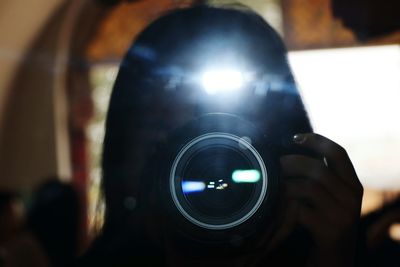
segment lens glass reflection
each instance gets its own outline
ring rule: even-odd
[[[266,187],[264,179],[262,179],[262,167],[260,164],[260,158],[255,151],[239,142],[240,138],[234,139],[230,137],[226,138],[221,137],[207,138],[199,142],[196,142],[184,151],[176,164],[176,168],[173,176],[174,191],[176,195],[175,203],[183,214],[193,222],[197,224],[202,224],[214,226],[234,224],[246,218],[257,209],[265,194]]]
[[[251,163],[239,152],[227,147],[221,147],[217,146],[201,150],[192,156],[185,169],[183,176],[182,183],[185,184],[189,182],[200,185],[205,185],[203,190],[188,192],[184,192],[186,198],[192,209],[200,215],[210,217],[218,217],[223,218],[240,212],[248,203],[251,199],[253,194],[255,193],[256,183],[247,183],[243,184],[235,183],[232,179],[232,174],[239,169],[252,169]]]

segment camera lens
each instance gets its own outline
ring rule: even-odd
[[[215,230],[228,229],[240,225],[254,215],[265,198],[267,190],[267,173],[265,165],[257,150],[244,138],[226,133],[215,132],[202,135],[191,140],[179,151],[173,163],[170,174],[170,191],[175,205],[181,214],[192,223],[203,228]]]

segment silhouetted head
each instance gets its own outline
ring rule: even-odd
[[[258,15],[246,9],[205,7],[201,6],[187,9],[176,10],[154,21],[137,37],[122,62],[112,94],[107,120],[103,157],[103,180],[106,202],[106,222],[105,229],[112,229],[128,218],[138,218],[137,210],[148,210],[162,202],[157,192],[169,189],[160,187],[148,171],[157,169],[162,163],[159,157],[153,157],[161,146],[168,145],[170,135],[191,121],[210,113],[226,113],[233,114],[248,122],[274,145],[281,146],[288,137],[299,132],[310,132],[311,128],[287,60],[286,50],[278,34]]]

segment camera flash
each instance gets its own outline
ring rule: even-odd
[[[204,72],[202,76],[202,85],[206,92],[211,95],[216,93],[234,91],[239,89],[243,87],[244,81],[243,73],[237,70],[229,69],[224,69],[222,70],[209,70]]]

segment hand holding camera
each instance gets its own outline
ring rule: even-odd
[[[288,155],[281,158],[282,172],[286,178],[285,183],[286,195],[292,207],[288,210],[293,214],[287,216],[285,225],[293,225],[298,222],[311,232],[315,247],[316,258],[312,258],[318,266],[349,266],[343,264],[354,257],[357,234],[357,224],[360,217],[360,213],[363,190],[352,164],[345,150],[337,144],[323,136],[311,133],[294,135],[293,141],[296,145],[310,150],[321,156],[324,160],[319,160],[301,155]],[[275,238],[275,243],[285,238],[284,234],[289,234],[287,229],[285,233],[278,233]]]

